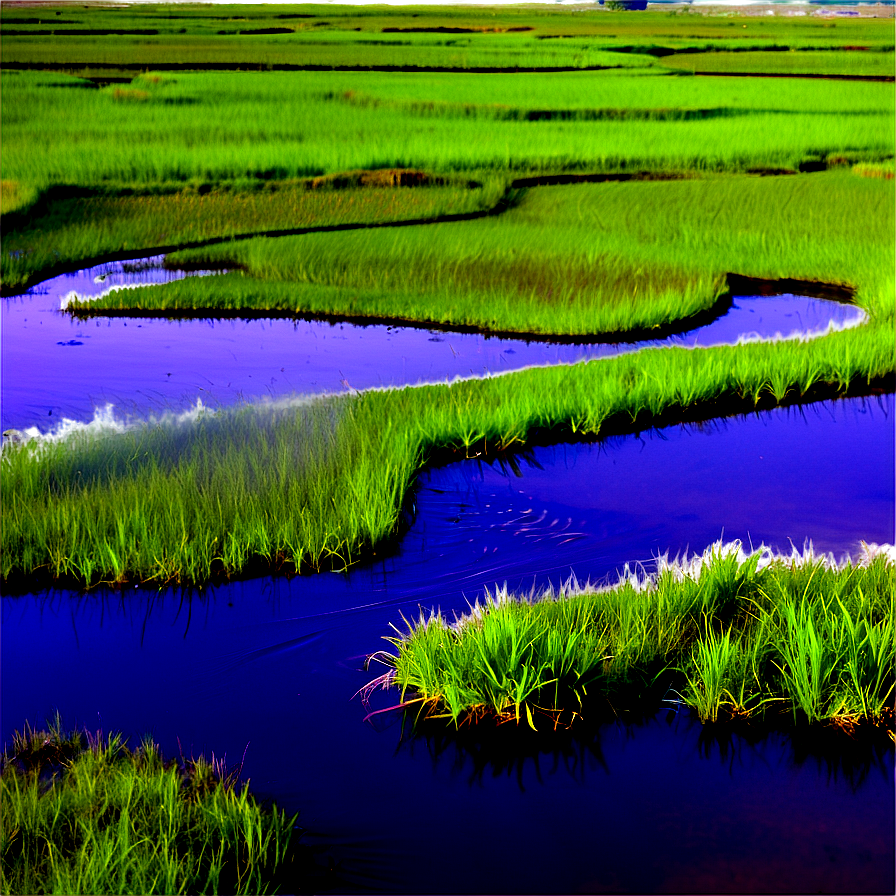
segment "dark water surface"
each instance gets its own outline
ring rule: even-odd
[[[120,729],[133,738],[150,731],[168,753],[214,751],[237,763],[247,745],[245,770],[258,794],[274,798],[315,834],[307,842],[327,848],[341,875],[335,890],[432,893],[707,892],[711,893],[894,892],[894,766],[892,749],[848,749],[836,759],[815,754],[815,745],[775,734],[752,743],[733,734],[716,741],[683,713],[628,727],[618,723],[574,739],[562,734],[533,746],[508,739],[498,744],[407,737],[385,714],[376,725],[364,722],[365,708],[353,694],[376,673],[363,671],[364,656],[386,646],[381,639],[423,610],[461,611],[495,583],[528,589],[562,581],[574,570],[580,581],[614,575],[624,562],[647,561],[659,551],[701,550],[721,535],[788,549],[811,537],[817,548],[840,555],[864,540],[893,543],[893,396],[782,409],[696,427],[674,427],[596,444],[539,448],[505,468],[469,461],[424,474],[417,493],[415,521],[396,555],[351,573],[248,581],[191,593],[143,589],[85,594],[62,592],[2,599],[2,736],[59,708],[66,722]],[[377,708],[397,700],[380,694]]]
[[[78,320],[59,309],[69,292],[95,296],[113,286],[169,281],[185,275],[161,269],[162,256],[139,260],[149,265],[131,273],[126,262],[109,263],[47,280],[20,296],[4,299],[0,308],[3,389],[0,428],[53,430],[63,417],[87,423],[97,409],[112,403],[117,417],[183,410],[201,400],[206,406],[229,405],[236,401],[410,384],[500,373],[528,366],[575,362],[655,345],[712,345],[745,337],[825,331],[829,324],[848,325],[864,320],[864,312],[854,306],[796,296],[737,298],[730,312],[709,325],[657,343],[564,345],[378,325],[365,326],[285,319],[233,320],[184,320],[105,318]]]

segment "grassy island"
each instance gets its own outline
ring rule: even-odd
[[[58,717],[48,730],[25,728],[16,734],[0,760],[0,891],[4,893],[56,893],[79,894],[120,893],[162,894],[179,893],[273,893],[284,883],[293,893],[303,874],[297,845],[296,820],[276,808],[264,809],[237,780],[220,762],[198,758],[167,762],[150,738],[130,750],[120,735],[62,730]]]
[[[871,552],[858,562],[839,565],[810,554],[785,558],[764,551],[745,556],[740,545],[716,545],[700,556],[673,561],[661,558],[655,575],[626,571],[616,586],[594,589],[571,584],[557,592],[525,596],[496,592],[451,623],[440,615],[422,615],[404,636],[389,639],[398,652],[373,657],[393,668],[369,686],[399,687],[403,706],[419,715],[449,718],[456,726],[481,718],[546,726],[570,723],[607,703],[621,710],[659,699],[692,707],[703,721],[791,713],[797,723],[829,722],[848,728],[860,723],[893,727],[892,696],[896,679],[896,644],[893,621],[896,574],[892,556]]]

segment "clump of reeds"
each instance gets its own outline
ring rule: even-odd
[[[652,576],[626,568],[615,586],[598,588],[570,581],[559,590],[517,597],[500,588],[452,623],[439,614],[424,615],[403,634],[388,639],[397,652],[374,655],[391,667],[374,685],[393,685],[401,690],[401,703],[425,715],[448,718],[456,724],[483,717],[526,722],[534,728],[539,718],[572,721],[604,698],[620,711],[631,700],[657,699],[656,683],[677,702],[693,707],[703,721],[790,712],[796,721],[831,722],[846,727],[864,723],[892,726],[896,643],[893,623],[896,576],[893,548],[864,547],[860,560],[840,563],[807,550],[785,558],[763,548],[747,556],[737,543],[712,545],[703,555],[672,561],[661,557]]]
[[[166,760],[149,737],[132,751],[120,735],[63,730],[58,716],[44,731],[26,725],[0,759],[0,893],[109,893],[274,893],[281,883],[297,886],[298,864],[296,819],[275,808],[265,810],[238,782],[238,772],[228,773],[222,761],[199,759]]]

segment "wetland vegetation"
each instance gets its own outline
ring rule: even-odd
[[[867,722],[891,725],[896,651],[893,629],[895,569],[891,558],[870,551],[856,563],[838,565],[810,553],[776,558],[767,550],[745,555],[740,545],[718,544],[699,556],[672,561],[662,557],[654,576],[627,569],[616,586],[597,589],[571,581],[557,591],[525,596],[498,591],[451,622],[440,614],[423,612],[407,633],[390,639],[397,652],[373,656],[392,668],[369,687],[399,687],[403,708],[426,717],[446,717],[459,726],[481,718],[556,727],[608,705],[617,713],[650,701],[691,706],[703,721],[786,712],[803,722],[831,721],[844,728]]]
[[[164,759],[150,737],[131,750],[119,734],[63,729],[58,715],[46,730],[27,726],[16,734],[0,760],[0,893],[113,893],[268,893],[287,881],[292,893],[304,874],[295,819],[274,808],[263,808],[238,780],[240,767],[228,771],[222,760],[197,758]]]
[[[394,320],[559,337],[631,333],[679,324],[714,308],[731,275],[827,282],[848,290],[869,316],[863,327],[813,340],[694,350],[674,349],[481,380],[196,414],[190,421],[155,420],[120,435],[3,445],[2,579],[7,590],[46,584],[199,583],[269,569],[289,572],[346,567],[386,547],[401,530],[417,473],[427,462],[515,449],[535,439],[596,438],[686,417],[697,419],[770,405],[893,388],[893,96],[892,81],[893,27],[880,19],[709,17],[686,10],[635,15],[598,10],[369,10],[309,7],[58,9],[42,6],[34,15],[2,10],[4,109],[2,278],[8,295],[52,272],[165,247],[172,266],[230,268],[228,275],[123,291],[70,308],[75,314],[182,315],[285,314]],[[712,718],[735,684],[701,697],[699,659],[749,649],[710,611],[685,623],[699,654],[672,658],[690,682],[691,702]],[[792,610],[864,643],[891,643],[847,597],[836,612],[828,598]],[[881,719],[880,711],[832,708],[843,674],[807,716]],[[699,77],[703,71],[834,76],[838,79]],[[817,582],[887,575],[879,563],[864,571],[819,571]],[[778,606],[763,636],[803,632]],[[790,588],[767,570],[762,587]],[[785,680],[791,663],[767,659]],[[745,704],[767,699],[761,687]]]
[[[665,332],[717,311],[731,283],[743,277],[831,284],[868,314],[863,325],[821,336],[702,349],[670,348],[467,381],[161,414],[111,433],[84,430],[67,438],[4,439],[0,573],[5,602],[46,586],[201,585],[268,572],[291,574],[349,567],[393,550],[412,518],[415,483],[425,466],[470,457],[501,458],[536,442],[591,438],[836,396],[894,390],[893,28],[886,18],[708,16],[692,8],[628,13],[595,8],[359,8],[336,6],[15,6],[0,8],[3,111],[1,289],[11,297],[48,276],[111,258],[131,259],[167,251],[171,267],[227,269],[229,273],[119,291],[67,308],[79,316],[306,316],[375,320],[573,339]],[[893,730],[895,564],[886,550],[839,563],[812,555],[785,557],[716,545],[700,557],[658,564],[656,576],[628,570],[615,587],[568,586],[546,594],[494,593],[454,622],[428,609],[377,656],[391,668],[368,687],[395,687],[411,716],[465,723],[487,719],[546,730],[604,710],[687,705],[704,721],[792,719],[796,727]],[[130,750],[119,735],[65,733],[58,721],[47,730],[18,732],[2,758],[2,892],[273,892],[307,880],[293,816],[260,806],[220,761],[165,760],[151,739]]]

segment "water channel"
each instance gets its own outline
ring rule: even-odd
[[[176,589],[45,593],[2,599],[2,737],[59,709],[67,723],[119,729],[134,739],[150,731],[166,752],[225,753],[235,763],[242,755],[255,792],[300,815],[309,842],[336,864],[333,891],[442,893],[703,892],[892,892],[894,885],[894,752],[870,743],[828,753],[815,739],[777,733],[759,738],[704,728],[683,712],[544,738],[413,736],[390,715],[371,725],[355,692],[372,677],[363,662],[401,622],[433,607],[458,613],[495,583],[529,591],[576,575],[580,581],[612,579],[624,563],[646,562],[659,553],[701,549],[721,537],[788,550],[810,538],[818,550],[855,554],[860,540],[893,543],[893,395],[789,408],[587,444],[536,448],[505,467],[470,461],[428,471],[417,489],[414,522],[394,555],[346,574],[256,579],[192,592]],[[143,407],[149,384],[129,392],[128,376],[154,377],[125,335],[169,328],[162,340],[195,339],[210,354],[215,343],[260,341],[262,364],[287,367],[284,343],[296,367],[309,350],[290,344],[303,327],[289,322],[73,321],[58,312],[58,297],[40,291],[3,302],[3,426],[51,428],[46,417],[69,415],[88,422],[98,399]],[[395,384],[399,375],[381,363],[400,354],[379,344],[361,364],[382,381],[350,384]],[[426,349],[434,359],[458,339],[422,330],[408,358]],[[746,320],[793,312],[794,304],[756,299]],[[483,349],[476,370],[497,370],[502,355],[477,336]],[[159,399],[167,406],[196,400],[183,381]],[[459,374],[435,363],[412,380]],[[15,335],[26,314],[29,329],[50,328],[39,339]],[[97,379],[76,380],[83,370],[106,364]],[[352,332],[355,328],[325,325],[328,336]],[[546,346],[536,351],[586,351],[584,347]],[[60,352],[47,371],[33,359],[51,356]],[[47,392],[29,398],[35,376]],[[283,388],[311,391],[298,377]],[[408,336],[380,327],[380,339]],[[750,298],[736,298],[735,308],[751,308]],[[802,325],[814,305],[799,305]]]

